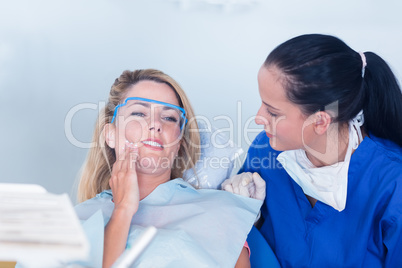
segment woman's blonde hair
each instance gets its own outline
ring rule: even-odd
[[[82,202],[93,197],[104,190],[110,189],[109,182],[111,175],[112,166],[116,160],[115,150],[107,145],[105,139],[103,131],[106,124],[111,123],[115,107],[124,100],[128,89],[134,85],[141,81],[152,81],[166,84],[172,88],[176,95],[180,106],[186,111],[186,117],[188,121],[185,127],[181,144],[178,154],[172,166],[171,179],[179,177],[182,177],[184,171],[194,166],[199,157],[200,151],[200,138],[198,128],[193,109],[185,93],[178,83],[169,76],[160,71],[152,69],[144,69],[146,70],[125,71],[115,81],[111,88],[107,104],[100,113],[97,120],[92,140],[94,146],[90,149],[83,167],[81,177],[79,183],[77,197],[79,202]]]

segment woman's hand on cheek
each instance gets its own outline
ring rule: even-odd
[[[135,214],[138,208],[139,202],[139,190],[137,178],[136,167],[136,162],[138,158],[138,148],[130,145],[131,146],[126,145],[122,154],[118,156],[112,170],[112,175],[109,184],[111,188],[113,195],[113,201],[115,206],[114,210],[123,210],[127,213],[131,213],[131,216]]]

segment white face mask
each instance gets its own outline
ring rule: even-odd
[[[349,139],[348,146],[344,161],[330,166],[326,166],[317,168],[308,159],[305,151],[301,149],[297,150],[284,151],[278,155],[277,159],[283,166],[287,172],[298,185],[302,188],[304,193],[330,206],[339,211],[344,210],[346,204],[348,177],[348,169],[352,152],[352,150],[357,148],[359,144],[359,137],[362,142],[362,135],[360,129],[364,122],[362,110],[354,119],[349,122]]]

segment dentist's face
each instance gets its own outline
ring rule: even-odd
[[[304,127],[306,121],[306,117],[301,111],[299,107],[288,100],[286,96],[286,92],[283,86],[284,78],[282,72],[274,66],[270,66],[269,68],[262,66],[258,74],[259,91],[262,103],[255,120],[258,125],[263,125],[267,135],[270,139],[270,144],[273,149],[281,151],[299,149],[303,148],[303,141],[307,143],[312,136],[311,127]]]
[[[138,146],[139,157],[137,161],[137,173],[158,174],[169,171],[180,147],[180,116],[175,109],[160,104],[138,100],[130,100],[127,104],[119,108],[115,128],[116,145],[115,150],[117,156],[123,154],[126,146]],[[175,92],[167,84],[151,81],[140,81],[128,90],[124,98],[136,97],[154,100],[179,106]]]

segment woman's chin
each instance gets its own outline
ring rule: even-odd
[[[150,157],[145,157],[138,159],[137,164],[137,168],[136,166],[137,173],[141,173],[151,175],[160,175],[164,173],[170,172],[170,171],[172,167],[172,160],[166,157],[156,157],[148,156]]]

